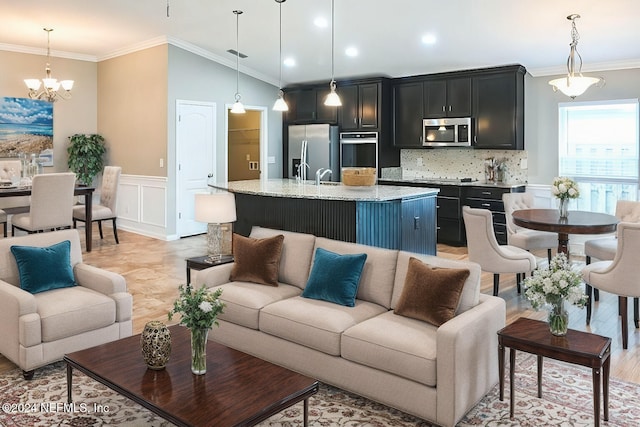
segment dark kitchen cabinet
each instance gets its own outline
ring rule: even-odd
[[[462,225],[461,208],[461,187],[452,185],[442,185],[438,186],[440,190],[437,197],[437,242],[457,246],[465,245],[464,230]]]
[[[342,101],[342,105],[339,110],[339,124],[342,131],[367,130],[374,130],[379,129],[380,125],[379,119],[381,98],[381,83],[364,83],[339,86],[337,90]]]
[[[453,78],[428,80],[424,82],[424,118],[461,117],[470,117],[472,113],[471,109],[472,105],[472,82],[471,77],[462,77],[458,78]]]
[[[423,84],[420,80],[416,82],[402,83],[396,84],[393,88],[393,139],[395,147],[406,148],[415,148],[422,147],[422,130],[423,108]]]
[[[290,124],[301,124],[322,123],[337,124],[337,107],[329,107],[324,105],[324,99],[330,91],[328,84],[324,87],[311,87],[299,88],[285,91],[285,98],[289,106],[289,110],[285,115],[286,122]]]
[[[525,185],[520,186],[510,187],[481,186],[465,187],[464,194],[463,204],[473,208],[488,209],[492,213],[494,233],[499,244],[503,245],[507,244],[506,218],[502,198],[503,193],[516,192],[525,192]]]
[[[513,66],[499,71],[482,73],[473,77],[473,116],[475,120],[474,147],[484,149],[501,149],[524,150],[524,79],[525,69],[521,66]]]

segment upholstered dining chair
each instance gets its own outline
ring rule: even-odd
[[[4,210],[0,210],[0,222],[3,226],[3,236],[6,237],[7,237],[7,226],[8,218],[6,213]]]
[[[483,271],[493,273],[493,295],[497,296],[499,292],[499,273],[516,273],[517,288],[520,293],[520,283],[523,278],[523,274],[536,270],[537,264],[535,256],[524,249],[509,245],[499,245],[496,239],[493,226],[492,213],[486,209],[480,209],[463,206],[463,219],[466,227],[468,256],[470,261],[478,263]]]
[[[98,222],[100,238],[103,239],[102,221],[111,220],[115,241],[119,245],[116,222],[117,218],[117,197],[121,167],[117,166],[106,166],[103,171],[102,182],[100,196],[100,203],[92,205],[92,222]],[[85,222],[86,208],[84,205],[73,206],[73,228],[76,228],[77,221]]]
[[[634,319],[636,328],[638,328],[639,318],[638,302],[637,298],[640,297],[640,284],[638,280],[640,276],[640,263],[637,256],[640,252],[640,223],[620,222],[617,227],[617,246],[613,260],[595,262],[586,266],[582,271],[582,276],[585,283],[585,291],[588,296],[586,322],[590,324],[592,311],[591,306],[592,287],[618,295],[619,301],[619,314],[621,318],[623,349],[628,349],[628,332],[627,297],[634,297]]]
[[[73,172],[67,173],[55,173],[34,175],[32,182],[30,212],[13,215],[11,220],[13,236],[16,229],[32,233],[72,227],[72,211],[76,176]]]
[[[503,193],[503,200],[506,218],[507,232],[507,241],[509,245],[521,248],[529,251],[546,249],[548,262],[551,262],[552,249],[558,246],[558,238],[556,233],[528,229],[515,225],[513,221],[512,213],[517,210],[534,208],[534,200],[532,194],[524,192],[525,193]]]

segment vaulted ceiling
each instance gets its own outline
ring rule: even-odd
[[[517,63],[524,64],[533,75],[562,74],[566,69],[571,27],[566,15],[577,13],[583,16],[576,21],[580,37],[578,49],[584,60],[583,72],[640,67],[640,0],[447,0],[335,0],[335,77],[382,75],[393,77]],[[46,46],[44,27],[52,28],[51,47],[54,56],[58,56],[97,61],[145,47],[168,42],[235,67],[235,56],[226,50],[236,48],[236,18],[232,10],[244,10],[239,19],[239,50],[248,57],[240,60],[241,70],[275,84],[279,77],[279,4],[274,0],[55,0],[0,0],[0,49],[42,54]],[[282,5],[282,54],[295,61],[295,66],[283,66],[283,82],[288,83],[328,80],[331,76],[331,0],[286,0]],[[357,56],[346,56],[345,51],[349,46],[358,50]],[[327,25],[321,28],[313,23],[318,18],[324,18]]]

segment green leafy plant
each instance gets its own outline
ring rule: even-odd
[[[67,148],[68,156],[68,165],[71,171],[75,172],[79,181],[87,185],[91,185],[96,175],[101,172],[104,166],[104,161],[103,157],[106,151],[103,136],[96,134],[73,134],[69,139],[69,144]]]
[[[179,323],[190,329],[208,329],[217,324],[217,316],[222,313],[225,305],[220,299],[222,293],[222,289],[218,289],[214,292],[209,292],[204,284],[200,289],[195,290],[189,285],[185,286],[179,285],[179,297],[174,303],[173,309],[168,314],[168,319],[172,320],[173,315],[180,314],[181,318]]]

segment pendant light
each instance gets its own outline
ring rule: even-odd
[[[601,86],[605,81],[601,78],[583,76],[581,72],[582,64],[582,59],[577,50],[579,35],[576,27],[575,20],[581,17],[579,14],[572,14],[566,17],[571,23],[572,27],[571,34],[570,53],[567,62],[567,67],[568,73],[566,77],[559,78],[549,81],[549,84],[552,85],[554,91],[560,91],[573,99],[582,94],[592,85],[597,84]],[[575,56],[577,55],[579,62],[578,70],[576,76],[575,63]]]
[[[332,15],[331,22],[332,29],[331,46],[331,69],[332,78],[330,84],[330,92],[327,96],[324,103],[325,106],[333,106],[337,107],[342,105],[340,98],[336,91],[336,83],[334,77],[334,44],[335,22],[334,4],[334,0],[331,0],[331,11]]]
[[[244,12],[241,10],[234,10],[233,12],[236,16],[236,69],[237,73],[236,80],[236,85],[235,102],[231,108],[230,112],[236,114],[243,114],[246,112],[244,107],[240,100],[241,100],[241,96],[239,92],[239,55],[240,57],[239,48],[239,15]]]
[[[282,89],[282,4],[287,0],[275,0],[279,5],[279,44],[279,84],[278,97],[274,104],[273,109],[275,111],[288,111],[288,106],[284,98],[284,93]]]
[[[52,76],[50,62],[51,64],[50,51],[50,34],[54,29],[44,28],[43,29],[47,34],[47,57],[45,71],[45,77],[40,80],[38,79],[25,79],[24,82],[29,91],[28,96],[32,99],[44,100],[52,103],[60,99],[71,99],[71,92],[74,82],[73,80],[64,80],[59,82],[54,78]],[[40,92],[39,90],[42,85],[43,88]],[[64,91],[60,91],[61,87]]]

